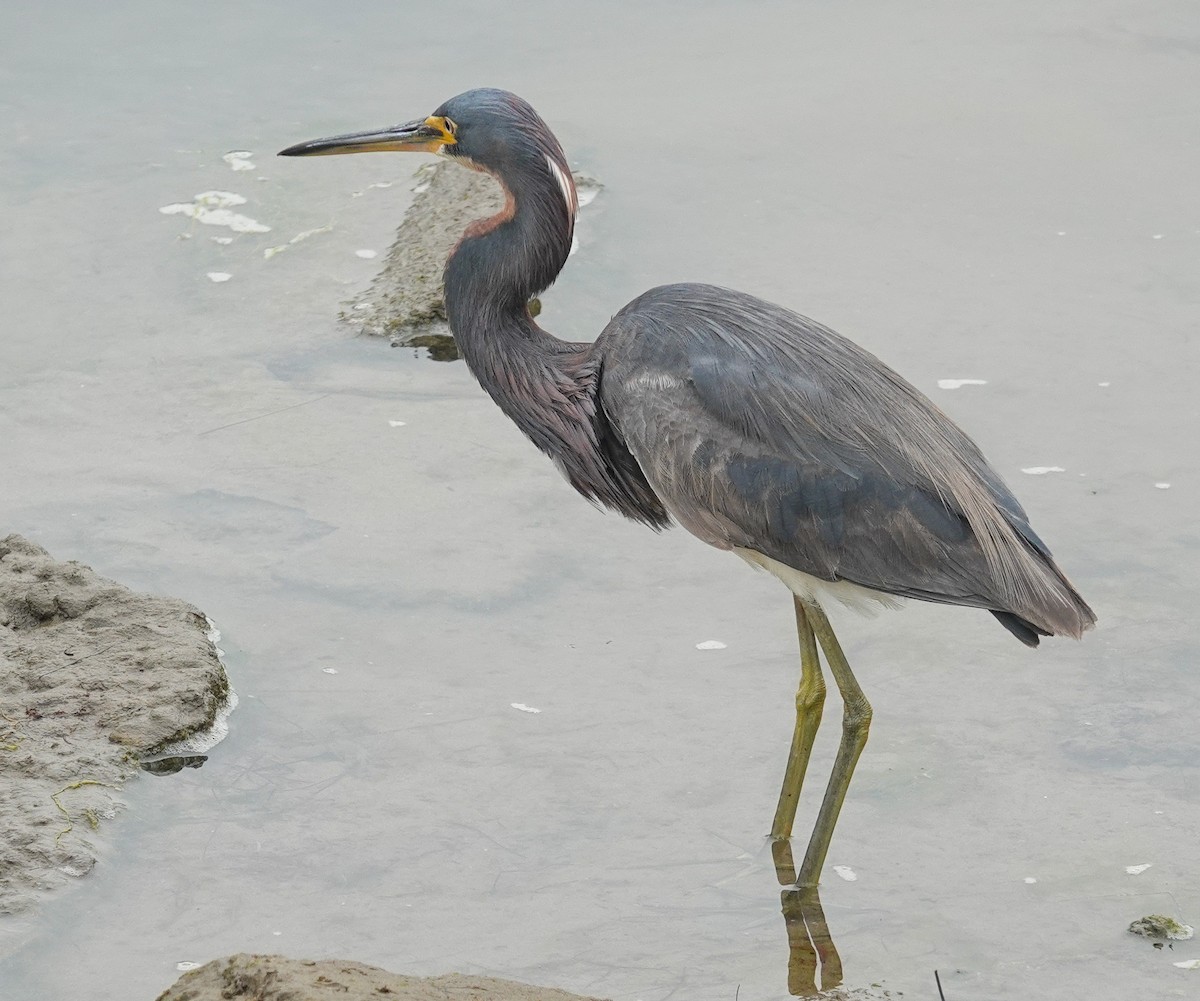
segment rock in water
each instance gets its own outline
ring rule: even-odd
[[[118,788],[141,767],[142,760],[212,727],[231,700],[229,683],[210,634],[212,628],[201,611],[180,600],[135,593],[76,562],[56,562],[45,550],[16,534],[0,540],[0,818],[0,914],[28,908],[42,892],[90,871],[97,858],[91,840],[102,821],[116,813]]]

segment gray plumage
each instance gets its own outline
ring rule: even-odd
[[[1024,510],[971,440],[927,398],[867,351],[810,319],[746,294],[711,286],[686,284],[654,288],[620,310],[596,343],[604,408],[672,516],[694,534],[717,548],[749,548],[825,582],[844,580],[885,594],[990,609],[1023,641],[1036,645],[1038,633],[1078,635],[1095,620],[1030,526]]]

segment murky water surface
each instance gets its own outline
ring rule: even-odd
[[[583,340],[638,291],[667,280],[708,280],[753,291],[824,320],[884,356],[967,427],[1015,488],[1102,619],[1096,634],[1029,653],[980,612],[912,606],[865,622],[833,612],[877,715],[823,878],[822,904],[850,987],[879,983],[910,998],[933,998],[936,968],[949,1001],[1196,996],[1196,941],[1157,951],[1124,929],[1146,913],[1200,918],[1196,602],[1199,574],[1196,320],[1200,291],[1200,18],[1190,2],[1027,2],[1001,5],[855,4],[289,3],[6,5],[0,15],[0,301],[0,532],[14,530],[125,583],[191,599],[219,624],[242,705],[204,767],[133,782],[96,872],[32,916],[0,923],[0,995],[7,999],[154,997],[188,963],[242,950],[347,957],[413,973],[484,972],[625,1000],[785,998],[789,939],[765,840],[790,733],[797,666],[788,597],[776,583],[674,531],[659,539],[584,505],[478,390],[465,369],[357,338],[333,319],[341,302],[366,286],[405,206],[416,156],[277,161],[272,152],[296,140],[412,118],[471,85],[505,85],[531,99],[560,133],[572,162],[605,182],[565,276],[544,300],[547,328]],[[224,207],[269,233],[159,211],[217,190],[246,199]],[[812,769],[828,768],[838,725],[833,701]]]

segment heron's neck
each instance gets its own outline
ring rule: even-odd
[[[526,429],[522,417],[537,382],[573,378],[589,345],[564,342],[541,329],[529,315],[528,301],[552,283],[566,261],[571,246],[573,219],[552,176],[545,172],[511,179],[497,177],[505,196],[505,205],[496,216],[470,224],[445,269],[445,296],[447,317],[459,349],[475,376],[506,413]]]
[[[587,425],[594,410],[573,405],[594,395],[596,370],[589,356],[590,345],[563,341],[538,327],[529,313],[528,301],[551,284],[566,261],[570,249],[573,220],[551,174],[509,181],[498,177],[507,201],[497,216],[470,224],[445,269],[445,298],[448,321],[463,358],[485,390],[526,435],[563,468],[576,457],[571,453],[595,441]]]
[[[573,235],[573,210],[567,207],[564,192],[545,166],[535,165],[538,169],[524,167],[510,172],[512,177],[487,172],[500,184],[506,203],[496,215],[470,224],[446,267],[446,298],[451,327],[456,331],[482,305],[491,305],[512,314],[520,313],[529,300],[552,284],[568,258]],[[471,313],[454,312],[456,306],[469,308]]]
[[[520,187],[501,178],[507,204],[495,217],[470,225],[445,270],[445,298],[448,321],[464,359],[484,389],[537,447],[552,458],[570,482],[583,496],[656,528],[666,527],[670,519],[630,452],[613,432],[598,398],[601,358],[591,344],[566,342],[542,330],[529,315],[528,301],[551,284],[570,254],[574,211],[567,208],[567,195],[553,174],[527,174]]]

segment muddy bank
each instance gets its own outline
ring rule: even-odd
[[[533,986],[500,979],[452,974],[430,978],[405,976],[360,963],[338,960],[294,960],[282,956],[240,954],[214,961],[184,974],[156,1001],[229,1001],[236,998],[257,1001],[286,1001],[329,996],[355,1001],[385,997],[405,1001],[446,1001],[457,997],[474,1001],[600,1001],[555,989]]]
[[[39,895],[90,871],[96,862],[95,834],[119,807],[119,787],[146,764],[159,772],[201,760],[196,756],[172,762],[149,762],[210,732],[231,700],[229,685],[204,614],[183,600],[134,593],[78,563],[55,561],[44,549],[15,534],[0,540],[0,814],[4,819],[0,844],[0,913],[15,913],[35,903]]]

